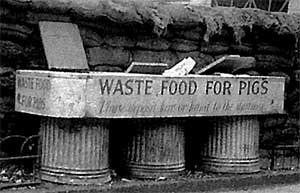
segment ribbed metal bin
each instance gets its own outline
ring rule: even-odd
[[[42,150],[41,167],[41,176],[42,180],[59,183],[84,185],[91,184],[101,184],[110,180],[108,161],[108,145],[109,131],[106,126],[106,122],[94,119],[62,119],[46,117],[43,117],[41,123]]]
[[[201,157],[202,157],[201,168],[206,171],[214,172],[227,173],[253,173],[259,171],[259,146],[258,148],[259,140],[259,122],[256,116],[230,116],[228,117],[216,117],[211,120],[211,128],[206,128],[209,129],[208,134],[206,137],[207,141],[204,141],[204,146],[202,150]]]
[[[127,139],[126,149],[124,159],[125,157],[125,169],[130,176],[137,178],[152,179],[150,178],[177,176],[185,170],[185,140],[183,127],[181,121],[160,119],[141,119],[132,121],[129,135]]]

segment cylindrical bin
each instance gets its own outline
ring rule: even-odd
[[[60,118],[42,117],[41,124],[42,151],[41,164],[41,179],[52,182],[67,184],[81,185],[94,184],[101,184],[110,180],[108,160],[108,145],[109,131],[104,120],[90,119],[70,119]]]
[[[138,119],[131,122],[130,129],[128,127],[129,135],[126,140],[126,148],[124,152],[125,166],[125,170],[131,177],[147,179],[151,179],[161,177],[167,177],[176,176],[182,173],[185,169],[185,142],[183,125],[180,121],[173,119]]]
[[[212,118],[210,126],[212,127],[208,128],[206,139],[203,148],[201,152],[201,164],[200,168],[206,171],[214,172],[227,173],[251,173],[258,172],[260,167],[259,162],[259,122],[256,116],[229,116],[227,117],[218,117]]]

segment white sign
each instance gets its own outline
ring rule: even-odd
[[[72,73],[41,71],[18,71],[17,75],[16,94],[16,110],[21,112],[58,117],[87,117],[110,118],[165,117],[213,116],[242,115],[266,114],[283,113],[284,89],[284,78],[276,77],[235,77],[203,76],[195,75],[176,77],[172,77],[157,75],[125,74],[123,73]]]
[[[16,111],[29,113],[39,115],[43,115],[55,117],[83,117],[85,114],[86,100],[85,102],[86,76],[87,75],[83,76],[79,73],[49,72],[48,71],[17,71],[16,83],[16,87],[15,106]]]

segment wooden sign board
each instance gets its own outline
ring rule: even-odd
[[[16,80],[16,84],[15,107],[16,111],[34,114],[38,115],[42,115],[54,117],[83,117],[85,114],[85,108],[86,104],[85,100],[86,80],[86,75],[82,75],[81,73],[75,73],[59,72],[20,70],[22,71],[17,71]]]
[[[49,69],[78,69],[76,70],[88,69],[88,65],[79,30],[77,25],[69,23],[53,22],[39,22],[40,31],[44,48],[47,61]]]
[[[72,73],[37,71],[18,71],[17,75],[16,94],[16,110],[29,113],[57,117],[86,117],[109,118],[135,118],[158,117],[186,117],[248,115],[255,115],[283,113],[284,89],[284,78],[278,77],[262,77],[258,76],[254,77],[233,77],[205,76],[193,75],[177,77],[172,77],[157,75],[146,75],[136,74],[91,72],[89,73]],[[25,77],[34,79],[35,83],[26,83],[26,84],[40,85],[39,81],[44,82],[49,82],[50,86],[46,87],[48,89],[37,89],[41,86],[25,86],[22,82]],[[35,102],[28,103],[28,96],[43,101],[43,108],[36,108]]]
[[[154,117],[178,117],[203,116],[251,115],[260,114],[283,113],[284,87],[284,78],[262,77],[229,77],[207,76],[196,76],[167,77],[155,75],[134,75],[112,74],[98,74],[94,73],[88,81],[87,90],[87,103],[89,112],[93,117],[106,118],[111,118]]]

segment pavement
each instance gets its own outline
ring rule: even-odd
[[[251,188],[246,190],[242,190],[224,191],[220,191],[217,193],[299,193],[300,191],[300,182],[299,184],[289,185],[280,185],[269,187],[261,187],[258,189],[251,189]]]
[[[293,171],[273,172],[269,172],[244,175],[236,175],[224,176],[209,178],[188,178],[168,179],[164,181],[143,181],[137,180],[123,181],[106,184],[102,186],[73,186],[44,183],[31,189],[27,187],[1,190],[1,193],[17,193],[21,192],[24,193],[95,193],[99,192],[103,193],[110,192],[114,193],[125,192],[132,193],[139,192],[172,192],[176,193],[183,192],[187,193],[194,192],[222,192],[231,193],[235,192],[242,193],[270,193],[290,193],[300,193],[300,171]]]

